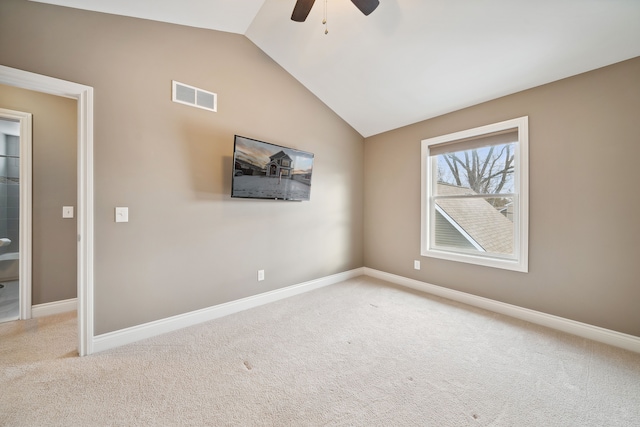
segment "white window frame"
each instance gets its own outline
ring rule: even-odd
[[[529,202],[528,189],[529,185],[528,160],[528,116],[522,117],[458,132],[422,140],[421,145],[421,256],[467,263],[522,272],[528,272],[528,230]],[[454,142],[506,131],[512,129],[517,129],[518,135],[518,141],[515,145],[514,160],[514,212],[513,216],[514,226],[514,256],[505,258],[487,254],[465,253],[464,251],[446,250],[434,248],[435,218],[435,204],[433,198],[433,191],[435,187],[434,172],[434,157],[430,157],[430,147],[443,144],[456,144]]]

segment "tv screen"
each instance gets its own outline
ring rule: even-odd
[[[311,181],[314,155],[310,153],[265,142],[236,135],[234,139],[234,162],[231,197],[244,198],[302,201],[310,200]]]

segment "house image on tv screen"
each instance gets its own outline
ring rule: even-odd
[[[266,165],[266,176],[280,177],[285,178],[291,178],[293,169],[292,164],[292,159],[287,154],[280,150],[279,152],[271,156],[270,157],[271,161]]]

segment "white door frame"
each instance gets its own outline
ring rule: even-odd
[[[93,353],[94,330],[93,319],[94,269],[94,204],[93,181],[93,88],[83,85],[0,65],[0,84],[3,84],[65,97],[77,100],[78,118],[78,157],[77,161],[78,173],[77,211],[78,255],[77,281],[78,321],[78,352],[81,357]]]
[[[19,122],[20,127],[19,142],[20,161],[19,172],[20,176],[19,199],[19,249],[19,319],[31,319],[32,294],[32,218],[32,114],[24,112],[0,108],[0,118]]]

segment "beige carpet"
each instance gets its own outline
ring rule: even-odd
[[[640,354],[610,347],[467,306],[389,286],[378,280],[362,277],[145,341],[83,358],[76,357],[76,323],[73,314],[0,324],[0,426],[548,426],[640,426]]]

